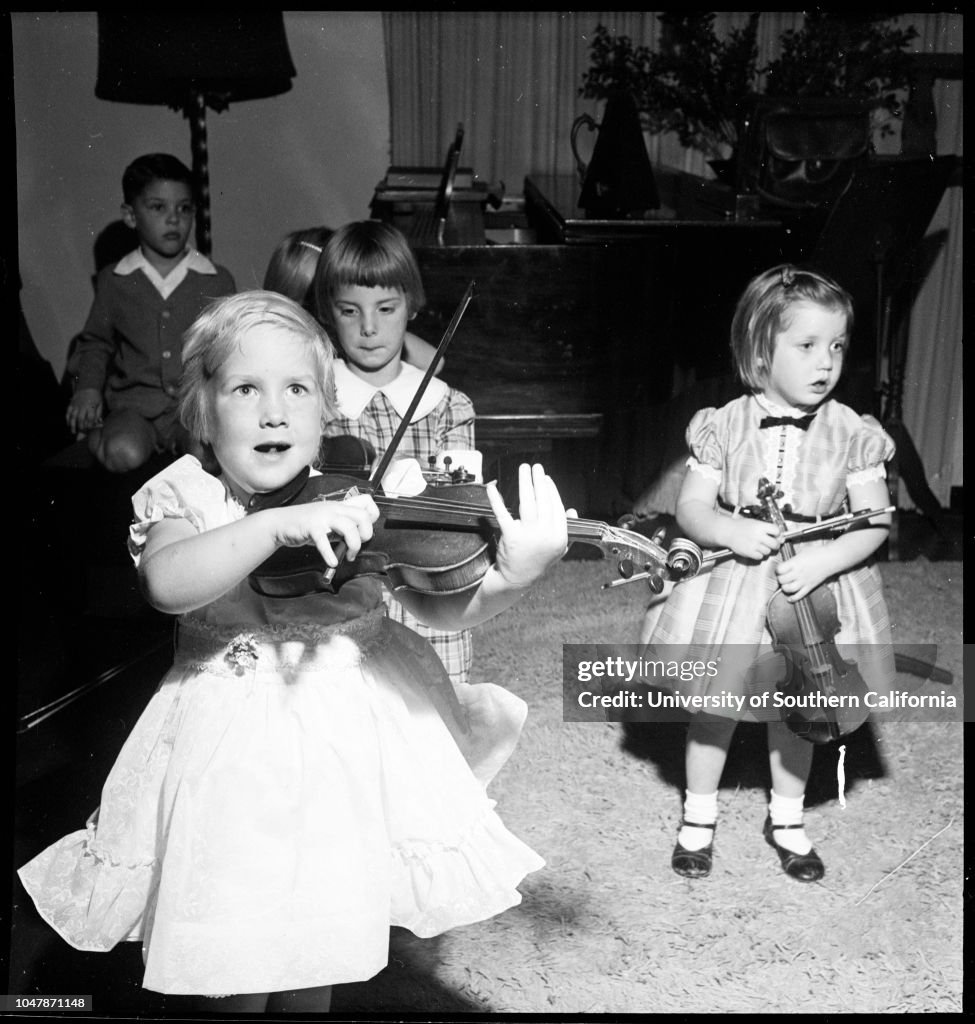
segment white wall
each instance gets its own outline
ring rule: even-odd
[[[373,190],[389,163],[389,109],[380,12],[285,12],[285,25],[296,74],[291,91],[278,97],[235,104],[222,113],[207,112],[214,259],[228,267],[240,288],[259,286],[272,248],[290,230],[316,224],[335,225],[365,217]],[[191,165],[189,124],[181,113],[162,106],[122,104],[96,99],[97,19],[94,12],[16,12],[11,15],[16,129],[19,251],[25,317],[39,351],[61,375],[70,338],[82,328],[92,298],[93,244],[99,233],[119,216],[122,171],[133,158],[145,152],[168,151]]]

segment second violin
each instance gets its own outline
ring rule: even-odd
[[[773,639],[773,648],[783,656],[784,675],[778,687],[786,699],[791,698],[792,711],[786,703],[785,723],[793,733],[812,743],[823,744],[836,740],[858,728],[866,721],[869,712],[865,699],[867,687],[854,662],[844,660],[833,641],[840,628],[836,604],[825,583],[807,597],[793,603],[780,589],[768,602],[767,624]],[[773,522],[785,533],[786,523],[776,499],[781,495],[766,478],[759,480],[758,496]],[[783,558],[790,559],[796,554],[791,542],[785,540],[780,549]]]

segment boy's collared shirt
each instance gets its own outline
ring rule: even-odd
[[[149,420],[174,409],[182,367],[181,353],[184,334],[204,308],[215,299],[237,291],[231,274],[191,248],[165,279],[151,266],[139,249],[131,252],[116,264],[101,269],[96,280],[95,297],[84,328],[77,337],[67,370],[76,378],[76,387],[103,390],[108,411],[133,410]]]
[[[209,259],[195,249],[188,249],[178,264],[164,278],[145,256],[140,248],[135,249],[120,260],[114,268],[114,274],[124,276],[141,270],[163,298],[167,299],[183,281],[190,270],[206,275],[217,275],[217,269]]]

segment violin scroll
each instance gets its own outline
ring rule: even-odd
[[[680,581],[692,578],[700,572],[704,564],[704,555],[702,549],[694,542],[685,538],[675,538],[671,544],[667,554],[667,566],[674,581]]]

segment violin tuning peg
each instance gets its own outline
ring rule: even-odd
[[[659,594],[663,591],[665,583],[662,572],[658,569],[647,572],[647,581],[649,589],[655,594]]]
[[[651,538],[651,542],[659,546],[662,545],[666,535],[666,527],[661,527],[652,534]]]
[[[628,559],[621,559],[618,564],[618,571],[620,576],[624,579],[629,579],[634,575],[635,567],[632,561]]]
[[[617,524],[620,528],[627,529],[631,529],[637,523],[637,517],[630,512],[619,517]]]

